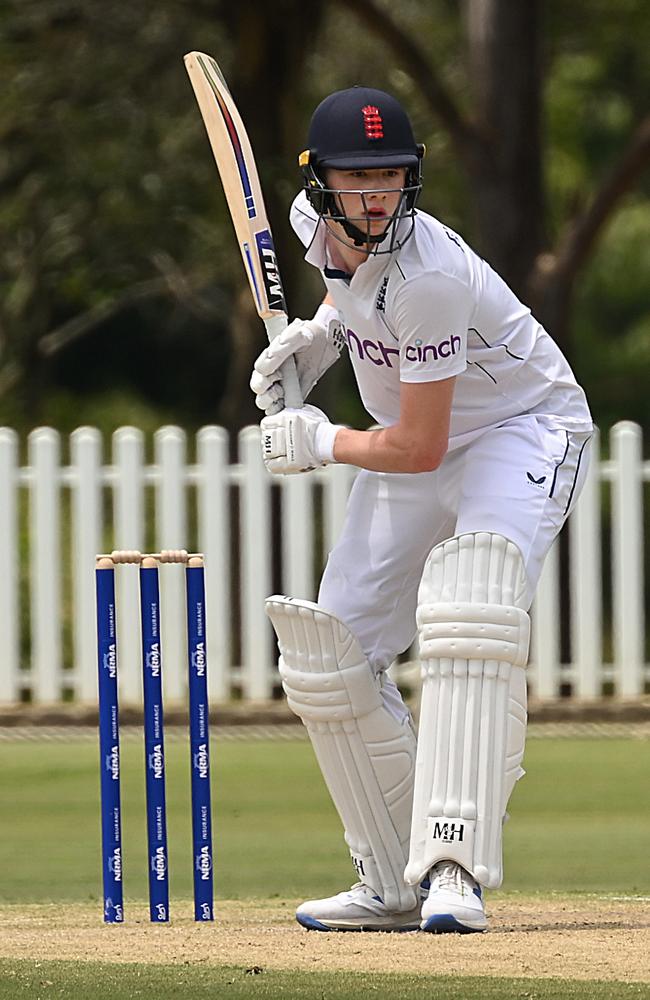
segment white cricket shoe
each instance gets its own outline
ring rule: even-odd
[[[422,906],[422,918],[420,926],[422,930],[434,933],[462,933],[483,932],[488,926],[483,904],[480,886],[458,863],[443,861],[436,864],[431,871],[431,884],[428,896]]]
[[[412,931],[419,929],[421,917],[420,904],[409,911],[392,911],[387,909],[379,896],[368,886],[361,882],[354,885],[348,890],[328,898],[306,901],[299,906],[296,912],[296,920],[309,930],[330,931]]]

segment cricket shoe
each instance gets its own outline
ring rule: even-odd
[[[436,864],[431,871],[431,886],[427,899],[423,901],[420,926],[422,930],[434,933],[468,933],[485,931],[487,927],[487,920],[484,909],[480,886],[460,865],[449,861],[443,861]]]
[[[296,920],[307,929],[323,931],[413,931],[419,929],[421,918],[421,904],[409,910],[403,911],[388,910],[379,896],[368,886],[361,882],[354,885],[348,890],[328,898],[306,901],[299,906],[296,912]]]

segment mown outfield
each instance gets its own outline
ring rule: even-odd
[[[435,938],[423,935],[320,935],[303,932],[292,920],[292,907],[304,897],[333,893],[352,881],[335,816],[306,741],[216,740],[212,746],[217,900],[215,926],[195,927],[191,918],[191,862],[187,743],[182,739],[168,741],[168,786],[172,919],[170,927],[150,927],[147,920],[142,745],[138,736],[123,739],[124,869],[127,925],[103,927],[100,903],[97,743],[91,736],[63,741],[0,741],[2,835],[0,839],[0,997],[62,996],[76,1000],[101,994],[106,983],[114,1000],[130,997],[359,997],[576,997],[613,998],[649,995],[650,893],[647,741],[635,739],[530,739],[525,762],[528,775],[514,793],[506,834],[506,883],[503,892],[489,894],[492,930],[485,936]]]

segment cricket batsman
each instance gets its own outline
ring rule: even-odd
[[[306,260],[321,272],[327,294],[311,320],[295,319],[258,357],[251,382],[260,409],[264,461],[272,474],[299,474],[336,461],[358,467],[342,533],[328,560],[316,603],[275,595],[266,604],[280,644],[280,670],[289,705],[307,727],[320,768],[341,820],[357,878],[352,888],[329,898],[306,901],[296,910],[299,924],[317,930],[480,932],[487,928],[482,891],[502,884],[502,826],[510,794],[520,775],[525,740],[529,610],[546,554],[576,502],[586,473],[592,424],[585,396],[557,345],[502,280],[452,229],[416,208],[422,185],[423,146],[415,142],[409,117],[394,97],[379,90],[359,86],[331,94],[315,109],[300,164],[304,186],[291,207],[291,224],[306,247]],[[345,347],[363,404],[379,429],[358,430],[336,424],[317,408],[285,409],[281,365],[293,356],[304,399]],[[410,713],[387,669],[418,635],[422,669],[422,696],[417,741]]]

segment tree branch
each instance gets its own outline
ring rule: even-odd
[[[167,278],[160,277],[136,283],[119,297],[102,301],[85,312],[76,316],[42,337],[37,343],[37,352],[43,357],[50,357],[73,342],[86,334],[103,322],[111,318],[135,303],[152,299],[169,290]]]
[[[447,131],[464,163],[468,164],[474,161],[479,149],[483,144],[479,131],[462,113],[432,66],[425,49],[419,46],[384,9],[372,0],[338,0],[342,5],[355,14],[366,27],[381,39],[394,54],[402,69],[414,80],[432,112],[440,121]]]
[[[133,285],[118,297],[100,302],[85,312],[76,316],[42,337],[37,344],[38,354],[46,358],[52,356],[102,323],[137,303],[150,300],[165,295],[182,302],[200,321],[211,321],[217,319],[219,314],[208,302],[201,299],[195,294],[191,279],[180,269],[168,254],[159,253],[153,256],[153,263],[161,273],[160,277],[144,280]]]
[[[632,187],[636,179],[650,162],[650,116],[646,116],[638,125],[615,167],[606,179],[583,214],[573,221],[562,236],[555,253],[542,255],[538,260],[531,278],[531,286],[543,291],[547,284],[561,275],[564,281],[571,282],[589,254],[619,202]]]

